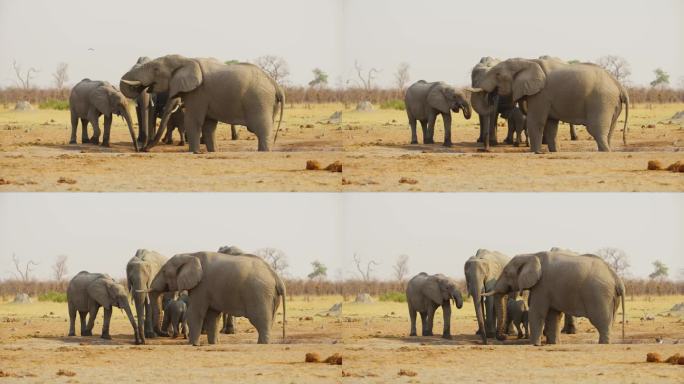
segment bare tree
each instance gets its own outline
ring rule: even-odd
[[[354,253],[353,260],[357,269],[361,276],[364,281],[371,281],[371,275],[373,271],[373,267],[380,264],[373,260],[368,261],[365,266],[365,271],[362,265],[362,260],[360,256],[356,253]]]
[[[272,55],[265,55],[259,57],[254,60],[254,63],[261,68],[268,74],[278,83],[282,85],[286,80],[290,73],[288,64],[284,58],[278,56]]]
[[[622,57],[614,55],[607,55],[601,57],[596,60],[596,64],[600,66],[613,75],[619,82],[624,84],[628,79],[631,74],[631,67],[628,61]]]
[[[22,74],[21,64],[20,66],[14,59],[13,63],[13,67],[16,76],[20,84],[23,89],[30,89],[30,81],[35,78],[34,74],[40,72],[32,66],[27,70],[25,74]]]
[[[411,66],[405,62],[401,62],[398,67],[397,71],[395,74],[395,80],[397,88],[403,92],[410,79],[409,71]]]
[[[16,270],[18,274],[18,278],[24,282],[30,281],[30,273],[33,272],[32,266],[36,266],[39,264],[31,260],[29,260],[22,268],[21,262],[13,252],[12,259]]]
[[[289,266],[287,256],[284,251],[280,250],[281,249],[266,247],[268,248],[262,248],[255,251],[256,255],[264,259],[278,274],[283,275],[285,271]]]
[[[406,279],[405,278],[409,271],[408,264],[409,256],[404,254],[399,255],[393,268],[395,277],[397,281],[402,282]]]
[[[64,87],[65,83],[69,80],[68,71],[68,64],[63,62],[58,64],[57,68],[52,75],[53,76],[56,88],[61,89]]]
[[[373,83],[377,75],[380,71],[375,68],[370,68],[366,73],[358,62],[359,61],[355,61],[354,65],[359,79],[363,88],[368,92],[372,89]]]
[[[627,271],[630,267],[629,258],[626,253],[622,250],[617,248],[608,247],[600,249],[595,253],[599,256],[610,265],[613,269],[620,277],[624,277],[627,273]]]
[[[53,272],[55,280],[60,281],[65,279],[68,272],[67,264],[68,256],[64,255],[58,255],[55,262],[52,267]]]

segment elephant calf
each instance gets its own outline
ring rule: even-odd
[[[449,300],[453,299],[457,308],[461,308],[463,304],[462,296],[456,285],[454,280],[441,274],[432,275],[422,272],[410,279],[407,285],[406,294],[411,324],[410,336],[416,336],[416,312],[420,313],[422,326],[422,336],[432,336],[433,321],[435,312],[438,307],[442,306],[444,321],[444,327],[442,337],[446,339],[451,339],[450,326],[451,309]]]
[[[171,328],[172,332],[172,338],[177,338],[179,334],[182,334],[184,339],[187,338],[187,323],[186,316],[188,301],[188,297],[187,293],[183,293],[176,299],[170,300],[164,307],[164,313],[162,326],[162,330],[166,332]]]
[[[523,299],[517,299],[510,294],[507,304],[506,317],[507,315],[506,329],[510,329],[511,325],[515,326],[518,338],[529,338],[528,307]],[[521,328],[522,326],[524,329],[524,336]]]

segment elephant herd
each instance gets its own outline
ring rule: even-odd
[[[199,345],[200,334],[206,332],[209,345],[217,342],[218,319],[222,313],[223,322],[222,333],[234,333],[233,316],[246,317],[258,332],[258,343],[269,343],[270,333],[281,299],[283,307],[283,338],[285,338],[285,285],[275,271],[261,258],[241,251],[236,247],[223,247],[217,252],[202,252],[178,254],[168,259],[156,252],[144,249],[139,249],[126,266],[127,290],[108,275],[81,271],[68,283],[67,298],[70,322],[69,336],[74,336],[76,313],[80,315],[82,336],[92,336],[92,330],[99,308],[104,306],[104,320],[101,338],[110,339],[109,327],[113,306],[124,310],[131,324],[136,344],[144,344],[146,339],[161,336],[169,336],[168,332],[171,328],[173,336],[186,335],[192,345]],[[136,323],[129,302],[129,293],[133,298],[137,314]]]
[[[189,58],[178,55],[168,55],[152,60],[143,56],[121,78],[118,90],[107,82],[84,79],[73,87],[70,97],[71,123],[72,127],[70,143],[76,144],[78,120],[82,125],[82,143],[100,144],[99,116],[104,115],[103,146],[108,146],[113,113],[122,116],[126,121],[135,150],[148,151],[164,137],[164,143],[171,144],[173,130],[177,128],[180,134],[180,145],[185,145],[186,137],[191,152],[198,153],[203,142],[209,152],[216,151],[216,127],[218,122],[231,123],[231,138],[237,139],[236,125],[243,125],[258,138],[258,151],[270,151],[273,126],[279,112],[279,118],[274,143],[282,121],[285,95],[279,84],[259,67],[246,63],[228,64],[207,58]],[[416,123],[420,121],[424,144],[433,144],[436,117],[442,116],[444,127],[444,146],[452,146],[451,113],[462,110],[465,118],[469,119],[474,108],[479,117],[480,134],[477,141],[482,143],[486,152],[497,140],[497,120],[500,116],[508,121],[508,133],[504,142],[520,146],[523,132],[532,152],[539,153],[544,143],[552,153],[559,150],[557,138],[559,121],[570,123],[572,141],[577,139],[574,125],[584,125],[597,144],[599,151],[610,151],[611,138],[624,103],[626,112],[622,138],[625,143],[629,108],[629,97],[624,87],[607,71],[593,63],[568,63],[550,56],[542,56],[536,59],[512,58],[504,61],[484,56],[471,70],[471,86],[462,91],[441,82],[418,81],[407,88],[404,100],[411,133],[411,144],[418,144]],[[130,114],[127,109],[126,98],[135,99],[139,131],[136,139]],[[93,136],[88,138],[87,129],[89,122],[93,127]],[[156,131],[157,118],[162,119]]]
[[[624,339],[625,310],[624,305],[625,288],[620,278],[610,266],[598,256],[587,254],[581,255],[564,249],[554,248],[550,251],[518,255],[510,259],[499,252],[481,249],[466,261],[464,269],[468,294],[472,297],[478,324],[477,333],[486,345],[488,337],[496,336],[497,340],[505,340],[514,324],[519,338],[529,338],[532,345],[541,345],[541,336],[545,335],[547,344],[559,344],[561,332],[575,333],[572,316],[586,317],[599,333],[599,343],[605,344],[610,343],[610,332],[618,307],[622,302],[622,338]],[[443,310],[444,322],[443,338],[450,339],[451,299],[459,309],[463,304],[462,296],[453,279],[440,274],[430,276],[421,272],[407,283],[406,294],[410,320],[410,336],[416,336],[416,316],[420,312],[423,336],[431,336],[435,310],[441,306]],[[563,313],[566,320],[564,330],[560,329],[560,318]],[[528,297],[527,302],[518,298],[519,293],[523,297],[523,290]]]

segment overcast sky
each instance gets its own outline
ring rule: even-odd
[[[329,278],[358,277],[352,261],[355,252],[366,262],[372,259],[379,263],[372,276],[389,279],[395,259],[402,254],[408,255],[411,275],[422,271],[463,277],[463,263],[481,247],[498,250],[510,256],[549,249],[554,246],[591,253],[605,246],[623,249],[630,258],[632,275],[645,278],[653,269],[651,263],[658,258],[670,267],[670,277],[681,279],[684,266],[684,194],[600,193],[339,193],[117,193],[99,194],[65,193],[0,193],[0,277],[11,277],[13,252],[22,261],[33,260],[39,263],[35,271],[36,277],[49,278],[56,255],[67,254],[70,276],[81,270],[103,272],[124,277],[125,265],[139,247],[153,249],[169,257],[177,253],[205,250],[214,251],[223,245],[238,245],[249,252],[262,247],[278,247],[288,255],[290,276],[303,277],[311,271],[311,262],[318,259],[328,266]]]
[[[173,0],[157,1],[119,0],[115,2],[97,2],[85,0],[0,0],[0,87],[16,84],[11,62],[15,59],[25,70],[32,66],[40,70],[34,82],[41,86],[52,85],[51,74],[59,62],[68,62],[71,85],[86,77],[116,82],[140,56],[158,57],[165,54],[176,53],[192,57],[214,57],[224,60],[235,59],[248,61],[265,54],[281,55],[290,65],[292,84],[305,84],[312,79],[311,69],[319,67],[328,72],[331,86],[347,84],[356,80],[355,60],[366,70],[372,67],[379,69],[378,85],[390,86],[398,63],[405,61],[411,65],[411,79],[442,80],[459,85],[469,84],[469,71],[482,56],[509,57],[536,57],[547,54],[567,59],[590,61],[607,54],[623,56],[632,64],[632,83],[646,85],[654,78],[653,70],[659,67],[668,72],[672,86],[684,87],[683,2],[676,0],[580,0],[551,2],[544,0],[492,0],[484,2],[441,0],[406,1],[374,0],[261,0],[241,1]],[[139,39],[140,31],[147,31],[144,39]]]

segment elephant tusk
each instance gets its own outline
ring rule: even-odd
[[[485,292],[480,295],[483,297],[488,297],[493,296],[497,293],[495,291],[491,291],[489,292]]]
[[[142,84],[143,83],[139,81],[129,80],[121,79],[121,83],[122,82],[128,85],[133,86],[141,86]]]
[[[465,90],[474,93],[478,93],[483,92],[485,91],[481,88],[466,87]]]

